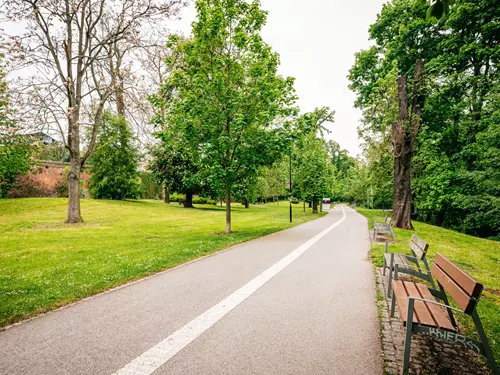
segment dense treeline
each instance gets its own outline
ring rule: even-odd
[[[367,184],[373,189],[375,201],[383,202],[392,196],[392,160],[396,153],[391,138],[392,127],[398,116],[397,77],[402,75],[411,76],[417,59],[425,61],[425,102],[422,113],[422,120],[416,141],[412,161],[413,212],[416,218],[471,234],[486,237],[498,237],[500,229],[500,74],[497,68],[500,55],[500,9],[496,0],[458,0],[446,16],[438,21],[426,19],[428,3],[414,0],[394,0],[384,6],[376,22],[370,29],[370,37],[374,42],[374,46],[357,54],[355,64],[350,72],[351,89],[358,94],[356,106],[363,110],[363,123],[358,132],[364,141],[364,155],[366,160]]]

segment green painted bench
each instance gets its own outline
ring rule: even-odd
[[[406,327],[402,374],[408,374],[410,362],[411,339],[413,333],[420,333],[468,349],[485,356],[492,371],[493,375],[500,375],[493,355],[476,309],[484,286],[479,283],[443,256],[438,253],[431,269],[432,276],[437,280],[439,289],[432,289],[424,284],[392,280],[392,294],[391,317],[393,317],[397,304],[403,326]],[[457,331],[457,324],[453,315],[453,311],[471,316],[475,326],[479,341],[461,334]],[[450,306],[447,294],[455,301],[459,309]],[[436,299],[445,302],[440,304]]]
[[[389,270],[389,276],[387,292],[387,296],[390,297],[391,293],[393,275],[397,281],[399,273],[403,273],[408,274],[429,282],[434,287],[435,287],[426,256],[429,246],[424,240],[413,234],[409,245],[412,255],[389,252],[388,249],[389,244],[386,242],[385,247],[383,269],[383,273],[384,277],[387,269]]]

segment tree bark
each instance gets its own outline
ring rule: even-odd
[[[70,171],[68,175],[68,205],[67,218],[66,223],[80,223],[84,221],[81,216],[80,203],[80,175],[81,169],[80,160],[72,157],[70,167]]]
[[[247,209],[249,208],[249,203],[248,199],[245,199],[243,202],[244,207]]]
[[[411,112],[409,105],[407,85],[407,77],[401,76],[398,79],[398,93],[399,119],[393,124],[392,131],[392,138],[394,150],[394,200],[392,224],[394,227],[412,230],[413,228],[411,220],[412,200],[411,177],[411,163],[414,149],[414,145],[418,132],[421,120],[421,116],[424,100],[423,92],[424,76],[424,64],[423,60],[417,60],[414,71],[414,78],[411,107]]]
[[[305,216],[306,214],[306,203],[304,199],[303,204],[303,212]]]
[[[165,183],[164,186],[164,203],[169,204],[170,204],[170,193],[167,185]]]
[[[312,208],[312,201],[309,201],[308,204],[309,205],[308,208]]]
[[[193,193],[186,193],[186,198],[184,202],[183,201],[184,208],[194,208],[193,203]]]
[[[225,233],[230,235],[231,231],[231,188],[229,184],[227,184],[226,187],[226,229]]]
[[[313,209],[312,213],[314,214],[318,214],[318,200],[319,199],[315,198],[313,200]]]

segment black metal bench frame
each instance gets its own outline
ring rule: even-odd
[[[408,297],[403,364],[402,374],[408,374],[410,361],[411,339],[413,333],[421,333],[431,337],[438,338],[450,343],[473,351],[486,357],[493,375],[500,375],[499,371],[479,317],[476,308],[482,293],[483,285],[477,282],[443,256],[437,253],[431,272],[438,282],[439,290],[428,288],[433,297],[445,303],[440,303],[434,300],[420,298],[413,296]],[[423,325],[414,322],[415,305],[417,301],[440,306],[445,308],[452,324],[456,328],[457,324],[453,315],[453,311],[471,316],[478,334],[480,341],[445,329]],[[393,290],[391,309],[391,318],[395,315],[396,296]],[[451,307],[447,297],[447,292],[457,303],[461,309]]]
[[[429,246],[425,241],[413,234],[408,247],[412,250],[412,255],[390,252],[388,248],[389,243],[386,241],[384,254],[383,273],[384,277],[388,267],[389,271],[389,276],[387,293],[387,297],[391,296],[392,279],[399,280],[399,273],[405,273],[417,277],[430,283],[433,288],[435,288],[435,286],[426,257]],[[420,262],[422,262],[423,267],[421,267]]]
[[[384,223],[380,223],[376,221],[374,221],[374,223],[373,240],[376,241],[378,233],[379,234],[386,234],[393,238],[392,239],[395,243],[396,239],[391,223],[391,219],[390,217],[386,215],[384,221]]]

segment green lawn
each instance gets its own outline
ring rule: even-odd
[[[124,283],[234,245],[289,227],[288,203],[258,205],[245,209],[239,204],[233,205],[233,235],[222,235],[225,225],[225,208],[198,205],[196,209],[185,209],[176,203],[168,205],[158,201],[112,201],[82,200],[82,214],[86,223],[77,225],[64,224],[66,212],[66,199],[32,199],[0,199],[0,326],[26,318]],[[309,208],[305,217],[302,211],[302,205],[294,205],[294,225],[308,221],[321,215],[312,215]]]
[[[408,245],[412,234],[414,233],[429,243],[428,259],[432,262],[436,253],[441,253],[485,286],[482,298],[478,305],[478,312],[485,328],[488,339],[498,361],[500,361],[500,242],[493,241],[470,236],[442,228],[414,221],[415,231],[394,229],[397,240],[397,245],[390,245],[390,251],[410,253]],[[373,229],[373,223],[375,219],[381,223],[384,219],[385,214],[380,210],[357,209],[359,212],[368,218],[370,229]],[[374,264],[380,268],[383,264],[384,245],[380,244],[373,244],[371,255]],[[471,336],[475,332],[472,321],[468,316],[460,317],[460,322]]]

